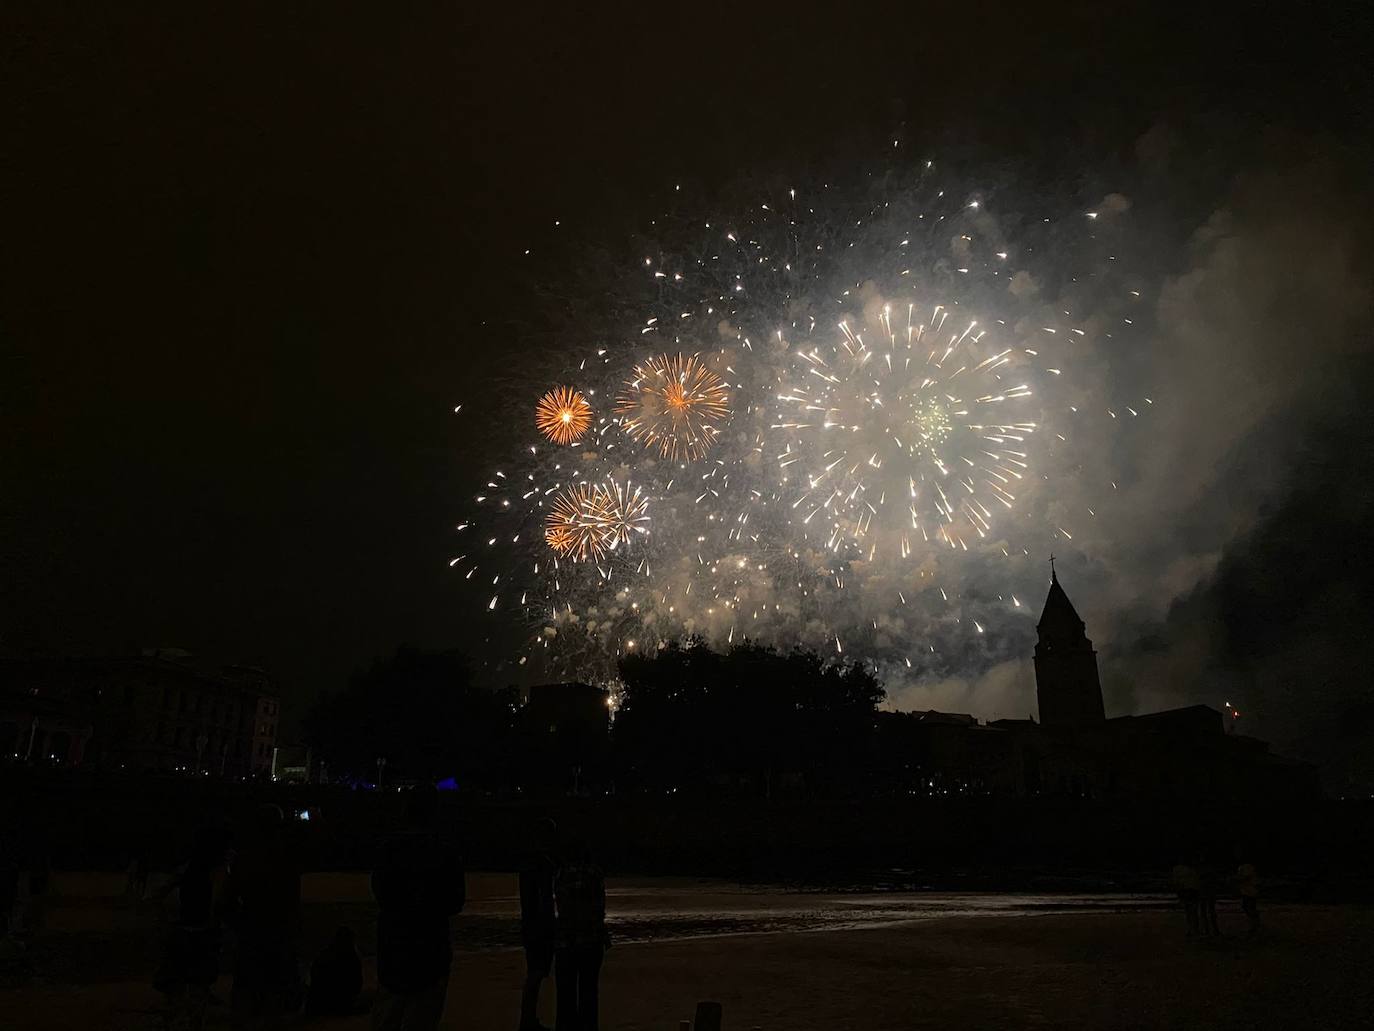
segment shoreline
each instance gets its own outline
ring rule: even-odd
[[[1028,919],[1023,915],[935,915],[862,928],[773,929],[718,935],[623,942],[609,949],[602,976],[603,1031],[660,1031],[690,1017],[697,1000],[722,1001],[730,1031],[897,1031],[908,1028],[967,1027],[1145,1028],[1154,1027],[1338,1028],[1363,1026],[1374,1006],[1374,986],[1360,972],[1374,948],[1374,908],[1275,904],[1264,909],[1267,930],[1255,939],[1242,935],[1243,917],[1229,905],[1222,911],[1223,938],[1185,940],[1182,913],[1154,910],[1043,913],[1055,919]],[[55,969],[1,996],[19,1031],[91,1026],[126,1031],[156,1028],[163,1000],[148,984],[150,970],[133,968],[92,978],[68,979]],[[459,934],[445,1019],[446,1030],[513,1027],[525,962],[518,947],[464,948]],[[369,1019],[361,1015],[307,1026],[364,1031]],[[306,921],[325,931],[332,906],[315,903]],[[218,1006],[208,1026],[227,1027],[227,1014]],[[552,1021],[552,988],[544,988],[544,1015]],[[368,956],[364,972],[371,991],[376,971]],[[216,994],[227,999],[229,978],[221,976]]]

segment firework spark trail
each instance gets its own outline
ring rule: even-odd
[[[890,201],[841,197],[833,212],[790,191],[731,225],[687,216],[663,220],[638,272],[623,272],[607,306],[628,315],[587,336],[600,343],[546,371],[587,407],[572,449],[525,441],[508,467],[488,479],[460,533],[481,535],[455,549],[454,570],[476,584],[506,583],[499,600],[484,589],[481,604],[516,614],[531,631],[517,661],[533,658],[559,674],[597,675],[634,641],[638,651],[690,633],[724,644],[748,638],[916,669],[965,654],[972,640],[985,655],[1007,636],[998,627],[1029,627],[1026,610],[996,579],[1025,592],[1031,554],[1078,531],[1038,490],[1084,416],[1069,399],[1085,332],[1074,315],[1024,288],[1030,274],[1009,268],[1010,246],[980,207],[920,184]],[[538,426],[556,444],[569,397],[545,395],[556,421]],[[614,411],[595,417],[590,404],[596,396],[617,398]],[[1107,288],[1093,281],[1082,305],[1095,304]],[[1101,261],[1080,278],[1088,283],[1111,269]]]

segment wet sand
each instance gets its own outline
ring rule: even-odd
[[[1184,939],[1182,918],[1150,897],[808,894],[746,889],[716,881],[612,880],[609,904],[617,940],[603,971],[603,1029],[676,1029],[700,998],[722,1001],[728,1029],[775,1031],[972,1027],[1141,1028],[1167,1027],[1304,1028],[1370,1027],[1374,982],[1364,970],[1374,949],[1374,913],[1367,909],[1308,906],[1268,906],[1266,932],[1251,940],[1235,907],[1223,905],[1222,922],[1233,933],[1214,943]],[[147,985],[157,954],[158,907],[132,905],[111,896],[116,880],[59,878],[29,975],[6,974],[0,998],[6,1028],[154,1028],[160,1025],[161,997]],[[514,1027],[523,960],[513,941],[514,882],[505,875],[473,875],[470,906],[455,923],[457,955],[443,1027],[500,1030]],[[306,883],[307,953],[319,946],[339,922],[353,924],[369,946],[373,918],[364,877],[320,874]],[[369,1024],[362,1016],[310,1025],[360,1031]],[[552,1023],[551,990],[546,989],[546,1022]],[[228,1026],[220,1008],[210,1026]],[[227,976],[217,990],[227,996]]]

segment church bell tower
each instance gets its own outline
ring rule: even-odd
[[[1085,626],[1058,581],[1052,565],[1052,582],[1037,628],[1038,638],[1034,658],[1040,721],[1045,727],[1081,725],[1104,722],[1105,714],[1095,652],[1085,633]]]

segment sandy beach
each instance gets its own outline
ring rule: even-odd
[[[1368,1026],[1374,993],[1365,969],[1374,945],[1374,913],[1366,909],[1296,905],[1267,907],[1265,933],[1250,939],[1234,906],[1222,906],[1223,939],[1206,942],[1185,939],[1182,919],[1158,897],[815,893],[747,888],[722,882],[651,879],[611,880],[609,906],[615,942],[603,972],[603,1029],[674,1031],[702,998],[723,1002],[726,1028],[767,1031],[960,1027],[1152,1028],[1156,1027],[1321,1028]],[[43,930],[25,963],[7,962],[0,994],[7,1029],[159,1028],[163,999],[148,985],[159,951],[161,907],[120,898],[120,877],[59,875],[45,909]],[[456,958],[443,1027],[499,1030],[514,1027],[524,959],[514,944],[515,884],[510,875],[471,875],[471,901],[455,925]],[[371,951],[373,911],[363,875],[331,874],[306,879],[305,954],[309,957],[341,922],[356,926],[365,954]],[[369,1023],[361,1016],[310,1025],[360,1031]],[[224,1007],[215,1008],[210,1026],[228,1026]],[[552,990],[546,990],[545,1021],[552,1023]],[[228,976],[220,979],[216,994],[227,996]],[[371,990],[372,957],[364,955]]]

